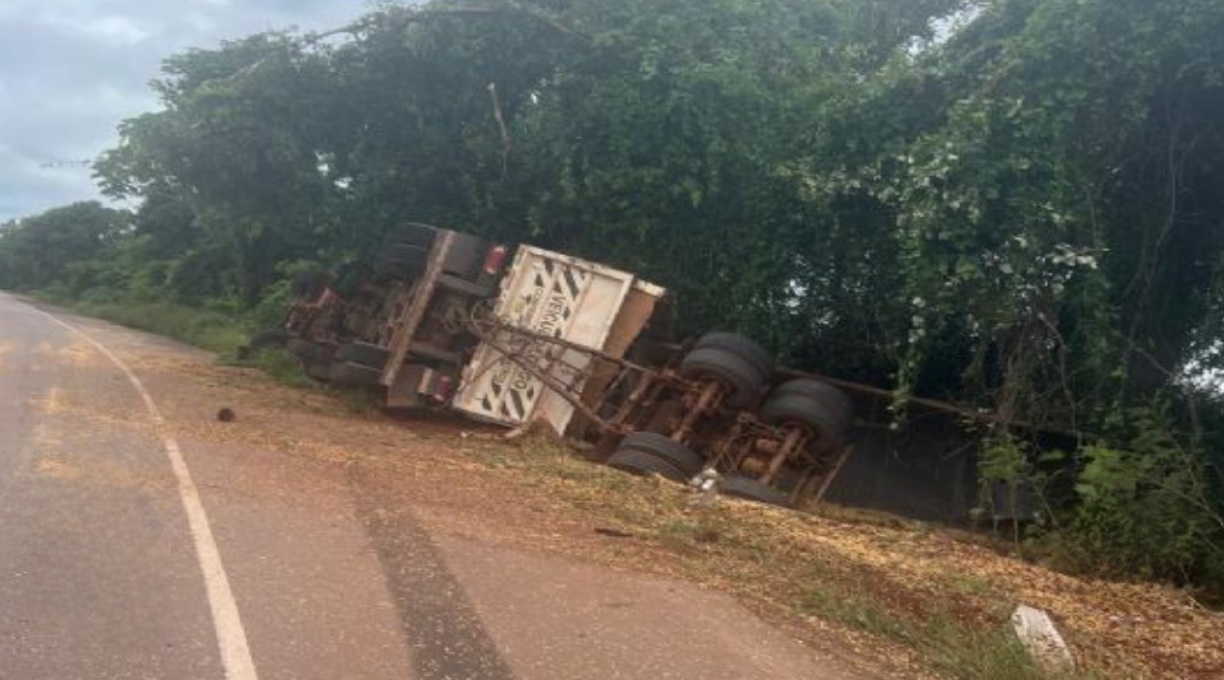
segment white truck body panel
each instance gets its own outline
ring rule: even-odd
[[[633,290],[657,298],[664,294],[664,289],[636,279],[635,275],[592,262],[530,246],[521,246],[502,285],[494,312],[502,323],[602,352],[628,294]],[[452,404],[454,408],[476,418],[515,427],[536,420],[544,420],[558,433],[565,434],[576,410],[570,402],[546,386],[542,380],[487,342],[482,342],[466,367]],[[588,354],[548,344],[550,351],[523,346],[524,337],[505,333],[494,334],[493,343],[506,348],[518,341],[516,356],[544,370],[554,379],[568,385],[570,394],[581,394],[590,360]],[[635,337],[645,319],[635,321],[639,328],[629,329]]]

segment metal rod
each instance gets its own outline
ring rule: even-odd
[[[842,450],[841,454],[835,463],[832,470],[825,476],[814,498],[817,503],[821,502],[825,494],[833,481],[839,473],[844,463],[848,458],[852,450],[852,446],[846,445]]]
[[[695,423],[718,403],[722,395],[723,386],[712,380],[704,383],[695,404],[689,409],[682,420],[680,425],[670,438],[678,442],[685,443],[691,435]]]
[[[539,367],[533,367],[529,362],[500,346],[490,338],[485,338],[489,345],[502,354],[502,358],[509,360],[532,374],[559,396],[573,406],[603,431],[612,432],[621,432],[621,430],[604,421],[597,414],[578,398],[574,397],[563,384],[559,384],[551,375],[537,373]]]
[[[803,434],[800,428],[790,428],[786,433],[785,437],[778,447],[777,451],[771,460],[764,475],[759,480],[766,484],[770,484],[792,452],[802,443]]]

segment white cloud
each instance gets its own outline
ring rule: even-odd
[[[139,22],[127,17],[117,16],[111,16],[92,23],[83,29],[86,34],[110,44],[123,45],[130,45],[142,42],[154,34],[157,30],[157,26],[143,27]]]
[[[217,22],[200,12],[192,11],[184,14],[183,19],[192,29],[199,33],[212,33],[217,27]]]
[[[31,24],[33,30],[51,29],[73,37],[81,37],[108,45],[118,47],[134,45],[149,39],[159,30],[159,26],[146,20],[118,13],[98,12],[106,9],[107,3],[91,3],[65,2],[61,1],[37,4],[18,2],[15,7],[7,6],[0,18]]]
[[[40,211],[68,202],[99,197],[87,167],[41,168],[43,162],[88,159],[117,143],[116,128],[122,120],[156,108],[157,101],[146,84],[158,75],[160,60],[191,47],[212,48],[221,40],[238,38],[259,31],[296,25],[305,30],[327,29],[345,24],[369,9],[368,0],[179,0],[0,0],[0,153],[0,221]]]

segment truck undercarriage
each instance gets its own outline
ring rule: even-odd
[[[637,474],[656,474],[683,483],[711,468],[719,473],[723,492],[767,503],[797,507],[822,496],[851,450],[846,437],[854,421],[852,402],[838,389],[813,377],[782,377],[769,353],[750,339],[733,333],[713,332],[681,346],[663,341],[651,331],[663,325],[666,291],[633,275],[592,262],[528,246],[511,249],[474,236],[418,224],[408,224],[389,232],[377,254],[372,273],[346,285],[299,285],[284,325],[290,336],[287,347],[300,358],[306,373],[322,381],[381,390],[389,408],[442,407],[482,420],[517,428],[541,420],[561,435],[594,442],[597,457],[613,467]]]

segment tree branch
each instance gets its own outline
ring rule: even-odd
[[[494,117],[499,127],[502,145],[502,181],[505,181],[508,170],[508,159],[513,147],[513,141],[509,134],[504,118],[499,98],[496,91],[496,83],[490,82],[487,87],[491,97],[493,109]]]

